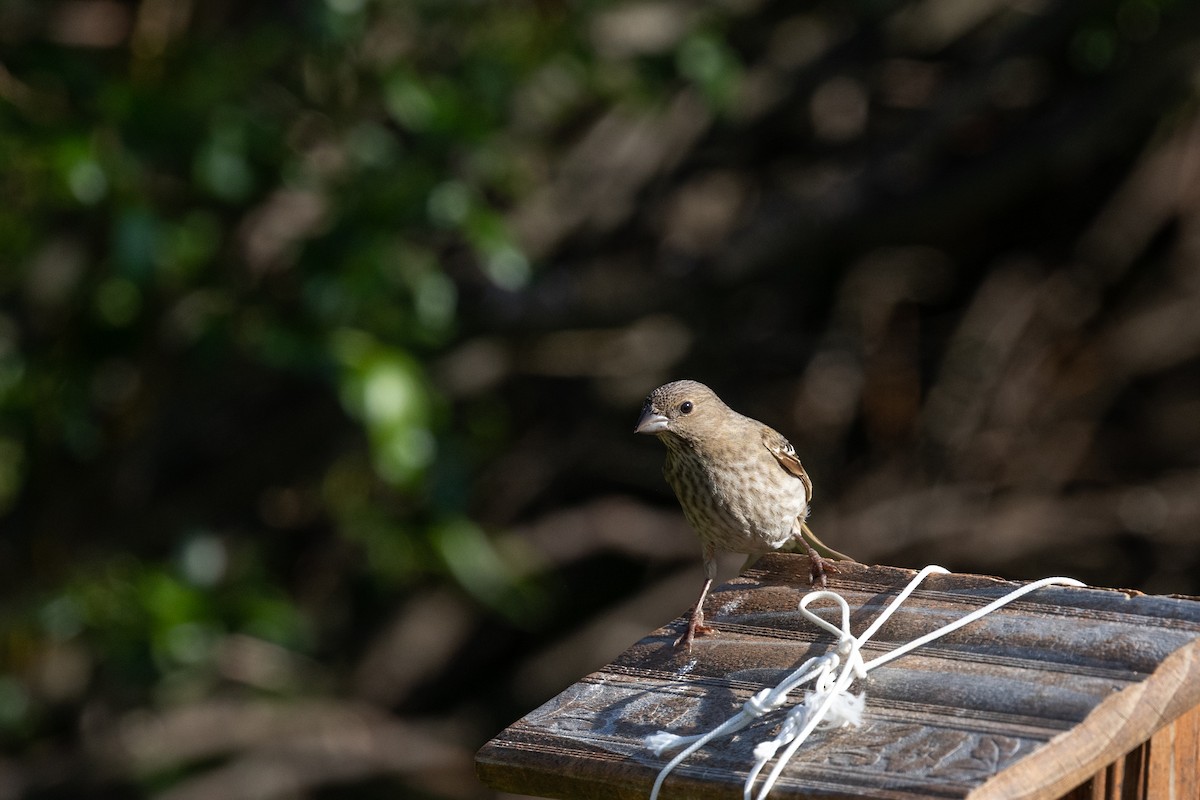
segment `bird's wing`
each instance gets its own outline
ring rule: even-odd
[[[763,426],[763,443],[784,469],[801,480],[805,488],[808,501],[812,501],[812,483],[796,454],[794,448],[786,438],[769,427]],[[824,558],[836,560],[855,561],[851,557],[837,551],[822,542],[811,530],[802,517],[799,522],[801,536]]]
[[[791,444],[783,435],[764,425],[762,432],[763,443],[783,468],[802,482],[805,488],[807,501],[811,502],[813,489],[811,480],[804,469]]]

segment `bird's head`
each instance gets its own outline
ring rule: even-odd
[[[656,435],[668,442],[672,439],[695,440],[707,429],[718,425],[729,409],[712,390],[704,384],[690,380],[680,380],[658,387],[647,397],[635,429],[636,433]]]

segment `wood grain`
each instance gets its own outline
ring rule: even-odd
[[[1200,602],[1189,598],[1150,596],[1106,589],[1044,588],[935,643],[881,667],[853,688],[868,693],[863,727],[817,732],[798,752],[777,783],[772,798],[918,798],[1060,798],[1075,789],[1108,791],[1091,779],[1119,760],[1108,783],[1147,782],[1172,764],[1179,770],[1174,786],[1194,789],[1195,761],[1184,767],[1182,759],[1195,756],[1199,722],[1191,711],[1200,701]],[[499,790],[559,798],[644,798],[664,760],[644,748],[643,737],[661,730],[684,734],[707,731],[738,711],[750,694],[776,682],[807,658],[826,652],[832,638],[804,621],[795,608],[808,589],[805,558],[776,553],[763,558],[754,570],[712,592],[706,611],[719,632],[697,640],[690,656],[671,647],[684,619],[651,633],[605,668],[585,678],[508,728],[481,749],[476,760],[479,778]],[[865,648],[867,660],[993,600],[1020,585],[981,575],[932,575]],[[783,712],[763,718],[734,738],[716,741],[681,765],[664,784],[663,798],[739,798],[754,744],[772,736]],[[908,570],[840,563],[829,585],[851,603],[853,631],[860,632],[914,574]],[[1154,733],[1179,719],[1168,738],[1147,747]]]

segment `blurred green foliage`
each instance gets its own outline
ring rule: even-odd
[[[718,108],[728,99],[737,59],[712,31],[687,36],[673,51],[637,59],[630,70],[600,70],[585,39],[593,4],[534,3],[310,1],[259,7],[157,1],[138,3],[7,3],[0,13],[4,45],[0,65],[0,314],[0,510],[8,512],[8,571],[24,588],[0,619],[0,738],[11,752],[54,734],[64,708],[90,694],[117,708],[203,693],[222,681],[217,658],[223,638],[242,633],[310,656],[334,645],[303,568],[289,561],[288,518],[327,523],[354,554],[347,572],[375,593],[396,592],[428,575],[447,575],[480,601],[519,622],[539,615],[538,591],[467,514],[467,485],[479,456],[479,421],[460,426],[429,378],[428,361],[461,331],[460,292],[513,292],[529,283],[534,268],[509,231],[503,212],[538,182],[564,131],[615,97],[654,103],[659,85],[692,80]],[[212,450],[264,511],[265,523],[231,522],[218,485],[199,486],[183,512],[149,517],[140,535],[118,527],[139,515],[138,504],[112,514],[114,480],[89,480],[157,439],[208,437],[206,392],[247,372],[323,386],[349,419],[343,444],[291,486],[252,483],[277,479],[237,467],[256,458],[253,441],[216,443]],[[63,644],[78,672],[47,689],[38,674]],[[80,480],[82,512],[55,518],[44,505]],[[142,480],[155,484],[173,465],[150,457]]]

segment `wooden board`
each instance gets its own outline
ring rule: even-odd
[[[1044,588],[971,625],[876,670],[852,689],[867,691],[863,726],[815,733],[794,756],[770,796],[777,798],[972,798],[1060,798],[1148,740],[1157,731],[1200,703],[1200,600],[1098,589]],[[697,640],[690,655],[671,647],[683,626],[682,618],[644,638],[601,671],[588,676],[502,732],[477,753],[477,770],[481,780],[499,790],[557,798],[645,798],[664,761],[645,748],[643,738],[660,730],[682,734],[703,733],[735,714],[756,690],[774,685],[808,657],[825,653],[833,637],[802,620],[795,607],[809,588],[804,557],[773,553],[737,580],[715,589],[705,608],[718,633]],[[868,660],[1002,596],[1020,584],[972,575],[931,575],[863,651]],[[755,743],[773,736],[783,710],[761,719],[734,738],[715,741],[686,761],[665,782],[662,798],[740,798]],[[860,633],[913,576],[913,571],[839,563],[829,585],[850,602],[853,633]]]

